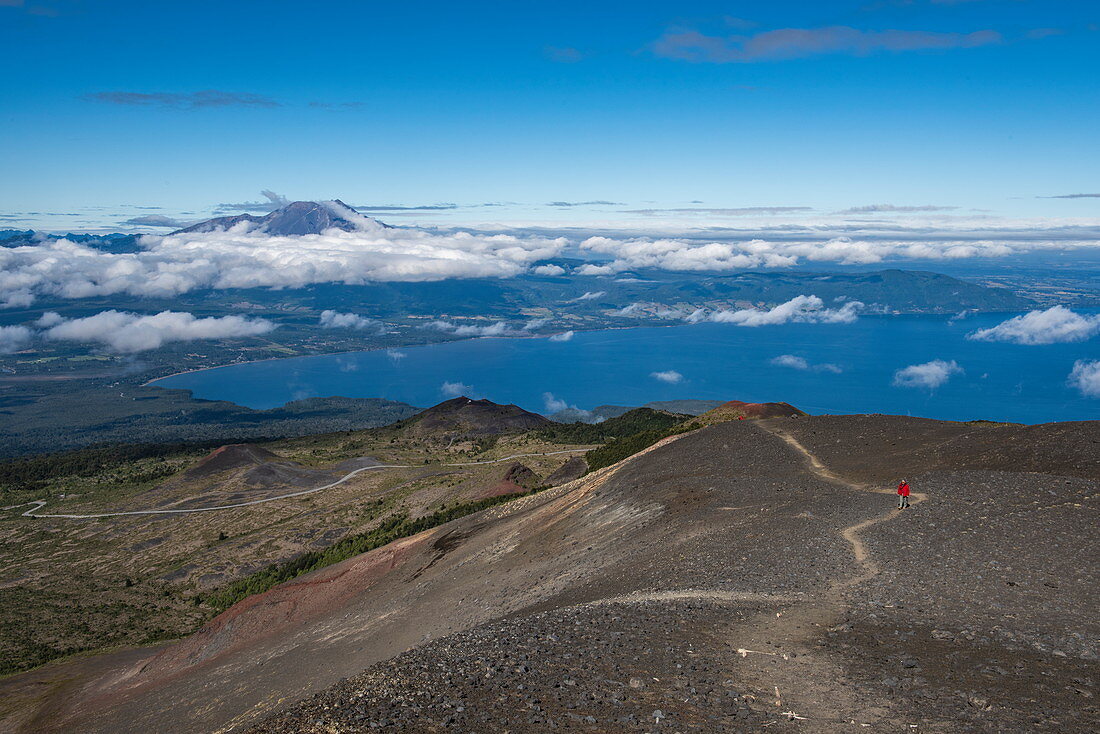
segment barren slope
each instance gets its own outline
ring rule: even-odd
[[[899,514],[886,484],[860,485],[864,477],[893,478],[900,460],[864,447],[890,431],[913,433],[901,419],[876,418],[883,427],[847,444],[845,420],[796,418],[727,423],[702,429],[575,482],[471,516],[297,579],[237,605],[190,639],[166,649],[64,669],[72,682],[28,728],[94,731],[184,731],[256,728],[264,732],[359,731],[380,725],[408,731],[521,731],[555,726],[579,731],[744,730],[768,723],[773,731],[850,731],[865,723],[891,732],[916,724],[920,731],[1004,730],[1090,731],[1096,728],[1096,580],[1086,559],[1096,557],[1096,520],[1083,501],[1095,490],[1081,479],[977,469],[964,446],[909,479],[918,493],[914,507]],[[1084,439],[1056,464],[1095,478]],[[921,433],[923,446],[951,440],[959,433],[955,424],[935,424]],[[1030,472],[1041,464],[1027,445],[1020,446]],[[1074,427],[1067,435],[1090,435],[1091,424]],[[1055,594],[1044,591],[1055,576],[1063,580]],[[858,477],[845,472],[854,463],[864,467]],[[997,456],[1012,455],[1001,440]]]

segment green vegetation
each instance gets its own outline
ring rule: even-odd
[[[541,491],[537,489],[528,492],[499,496],[458,504],[412,520],[404,513],[397,513],[387,518],[378,526],[368,531],[348,536],[326,549],[309,552],[290,560],[259,571],[236,581],[206,597],[203,601],[219,612],[252,595],[261,593],[304,574],[339,562],[429,529],[493,506]]]
[[[637,408],[617,417],[595,424],[578,423],[566,424],[558,424],[540,430],[538,436],[554,443],[571,444],[601,444],[618,439],[622,439],[647,431],[666,431],[679,424],[689,416],[668,413],[647,408]]]
[[[669,413],[648,408],[637,408],[617,417],[595,424],[576,423],[555,425],[541,430],[539,436],[555,443],[589,444],[603,444],[585,455],[590,472],[616,463],[650,446],[664,438],[688,430],[683,426],[690,416]]]
[[[171,475],[178,471],[182,463],[195,459],[221,444],[217,442],[202,443],[138,444],[106,446],[16,459],[0,462],[0,497],[6,503],[63,484],[65,479],[77,478],[94,480],[85,484],[108,483],[115,485],[131,485],[154,481]]]
[[[0,676],[34,668],[50,661],[78,653],[119,645],[143,645],[176,638],[189,633],[204,621],[204,610],[183,608],[183,604],[174,597],[151,598],[131,585],[107,579],[92,579],[85,586],[63,589],[11,586],[0,590]]]
[[[696,426],[687,426],[682,421],[662,430],[650,430],[642,431],[626,437],[612,441],[600,447],[587,452],[585,456],[590,472],[609,466],[629,457],[667,437],[692,430]]]

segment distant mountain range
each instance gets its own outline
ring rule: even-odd
[[[176,231],[171,234],[204,233],[228,229],[243,222],[252,223],[259,231],[278,236],[296,236],[318,234],[330,229],[338,229],[346,231],[355,231],[371,227],[391,228],[387,224],[361,214],[340,200],[322,202],[304,201],[292,202],[261,217],[245,214],[210,219]]]

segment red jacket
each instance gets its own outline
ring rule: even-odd
[[[898,485],[897,494],[906,497],[910,496],[910,487],[908,483],[904,482]]]

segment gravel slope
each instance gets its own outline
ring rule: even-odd
[[[869,423],[801,418],[725,423],[679,437],[617,467],[422,534],[301,578],[236,606],[198,635],[128,668],[101,671],[49,726],[94,731],[252,730],[256,732],[445,731],[747,731],[901,731],[1094,731],[1098,728],[1095,599],[1096,520],[1083,498],[1095,496],[1090,481],[989,467],[991,444],[945,453],[922,474],[907,472],[920,501],[899,514],[891,494],[877,494],[901,461],[883,449],[898,434],[914,434],[904,418],[871,417]],[[1086,437],[1062,450],[1058,466],[1088,472],[1091,423],[1061,434]],[[1042,458],[1018,433],[1002,433],[996,445],[997,462],[1012,454],[1005,437],[1020,436],[1022,463],[1032,470]],[[958,423],[922,427],[922,447],[958,440]],[[799,443],[819,459],[819,467],[797,448]]]

